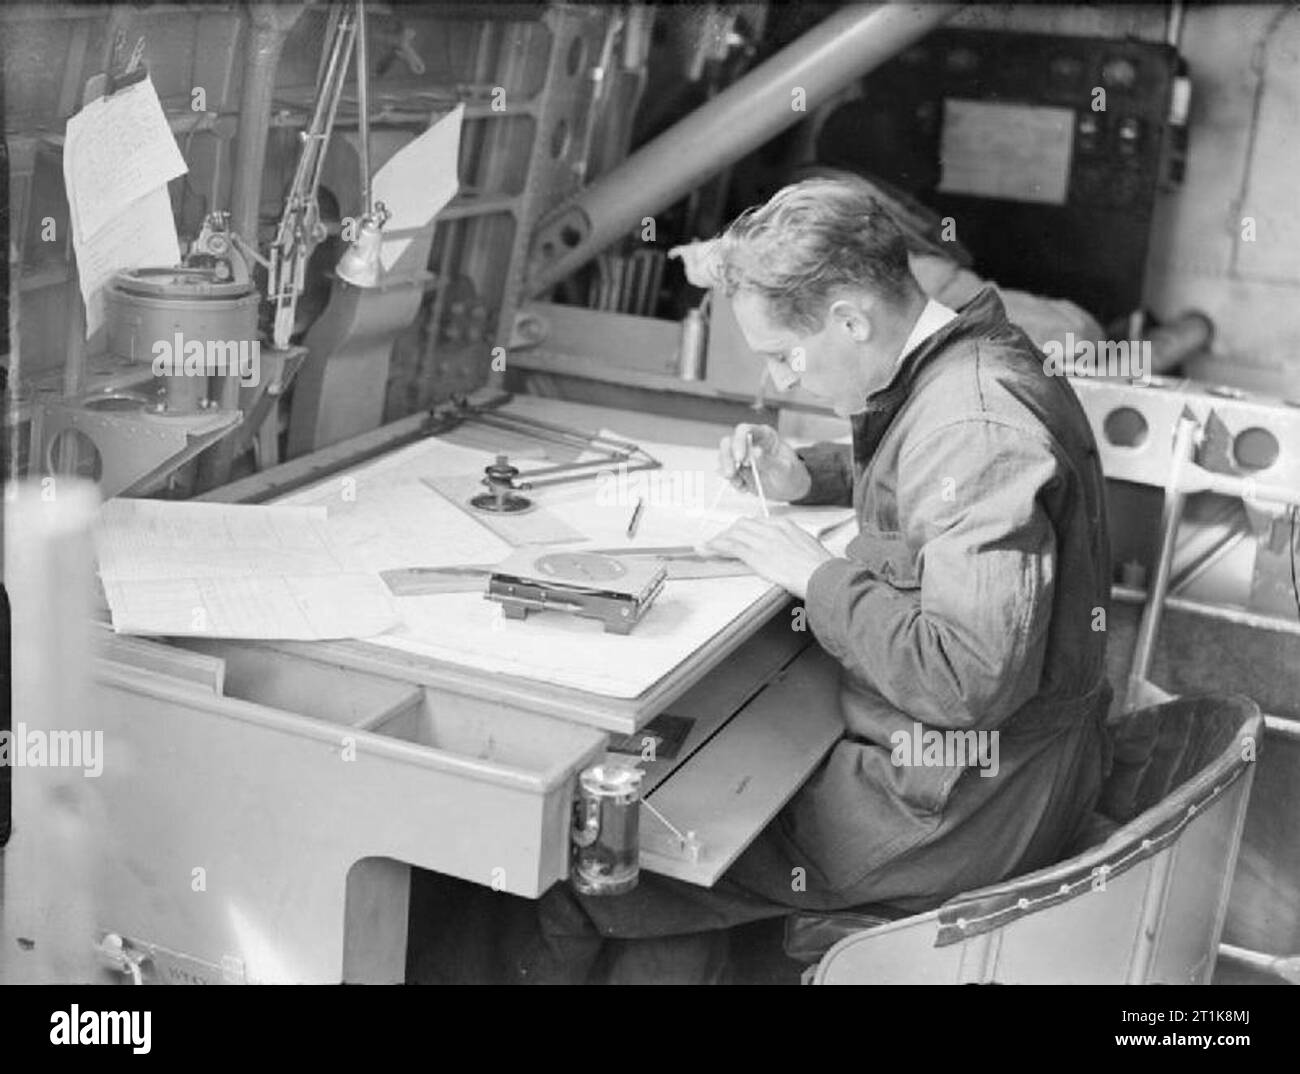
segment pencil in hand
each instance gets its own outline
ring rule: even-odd
[[[753,457],[753,450],[752,437],[747,436],[746,440],[747,446],[747,461],[753,474],[756,490],[760,500],[760,505],[765,518],[771,518],[764,492],[759,471]]]

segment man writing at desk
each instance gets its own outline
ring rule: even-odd
[[[1090,426],[1067,381],[1046,375],[1042,356],[1006,316],[995,290],[985,289],[957,313],[927,298],[909,271],[903,237],[867,191],[852,180],[811,180],[783,189],[765,205],[742,215],[696,266],[730,299],[743,334],[783,390],[799,382],[852,421],[853,445],[821,444],[795,451],[768,426],[742,425],[721,442],[720,471],[738,485],[753,489],[755,467],[768,497],[799,503],[852,503],[860,531],[840,558],[790,522],[744,518],[710,543],[805,601],[808,625],[820,646],[840,663],[843,734],[817,772],[712,890],[642,873],[640,887],[623,897],[583,898],[559,884],[538,903],[539,928],[516,967],[523,980],[585,980],[605,938],[624,940],[610,974],[614,980],[716,980],[725,928],[797,910],[831,911],[873,904],[919,913],[959,893],[1058,861],[1092,807],[1109,761],[1103,722],[1111,695],[1105,679],[1105,624],[1110,568],[1102,475]],[[899,754],[897,731],[913,739],[917,728],[997,734],[997,769]]]

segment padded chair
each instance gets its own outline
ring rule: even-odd
[[[1184,697],[1123,715],[1109,725],[1115,744],[1114,764],[1093,815],[1067,861],[1002,883],[961,894],[931,912],[890,920],[888,912],[792,915],[786,922],[786,954],[815,965],[804,972],[804,983],[1207,983],[1213,973],[1254,772],[1253,760],[1263,742],[1263,720],[1256,703],[1242,696]]]

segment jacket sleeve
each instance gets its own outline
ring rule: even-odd
[[[789,502],[796,505],[827,505],[850,506],[852,502],[854,481],[851,445],[824,442],[796,449],[796,454],[802,459],[812,479],[811,491],[803,497]]]
[[[940,727],[989,728],[998,724],[1038,691],[1053,600],[1056,543],[1054,530],[1039,495],[1060,476],[1060,466],[1047,441],[1026,430],[981,417],[949,424],[904,449],[899,461],[898,513],[907,546],[918,549],[918,583],[890,584],[859,560],[840,558],[823,563],[810,578],[806,601],[809,625],[824,648],[892,705],[927,724]]]

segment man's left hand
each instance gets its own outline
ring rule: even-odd
[[[781,586],[799,598],[805,598],[809,579],[819,565],[836,557],[817,540],[788,519],[742,518],[702,546],[704,552],[732,556],[741,560],[764,579]]]

